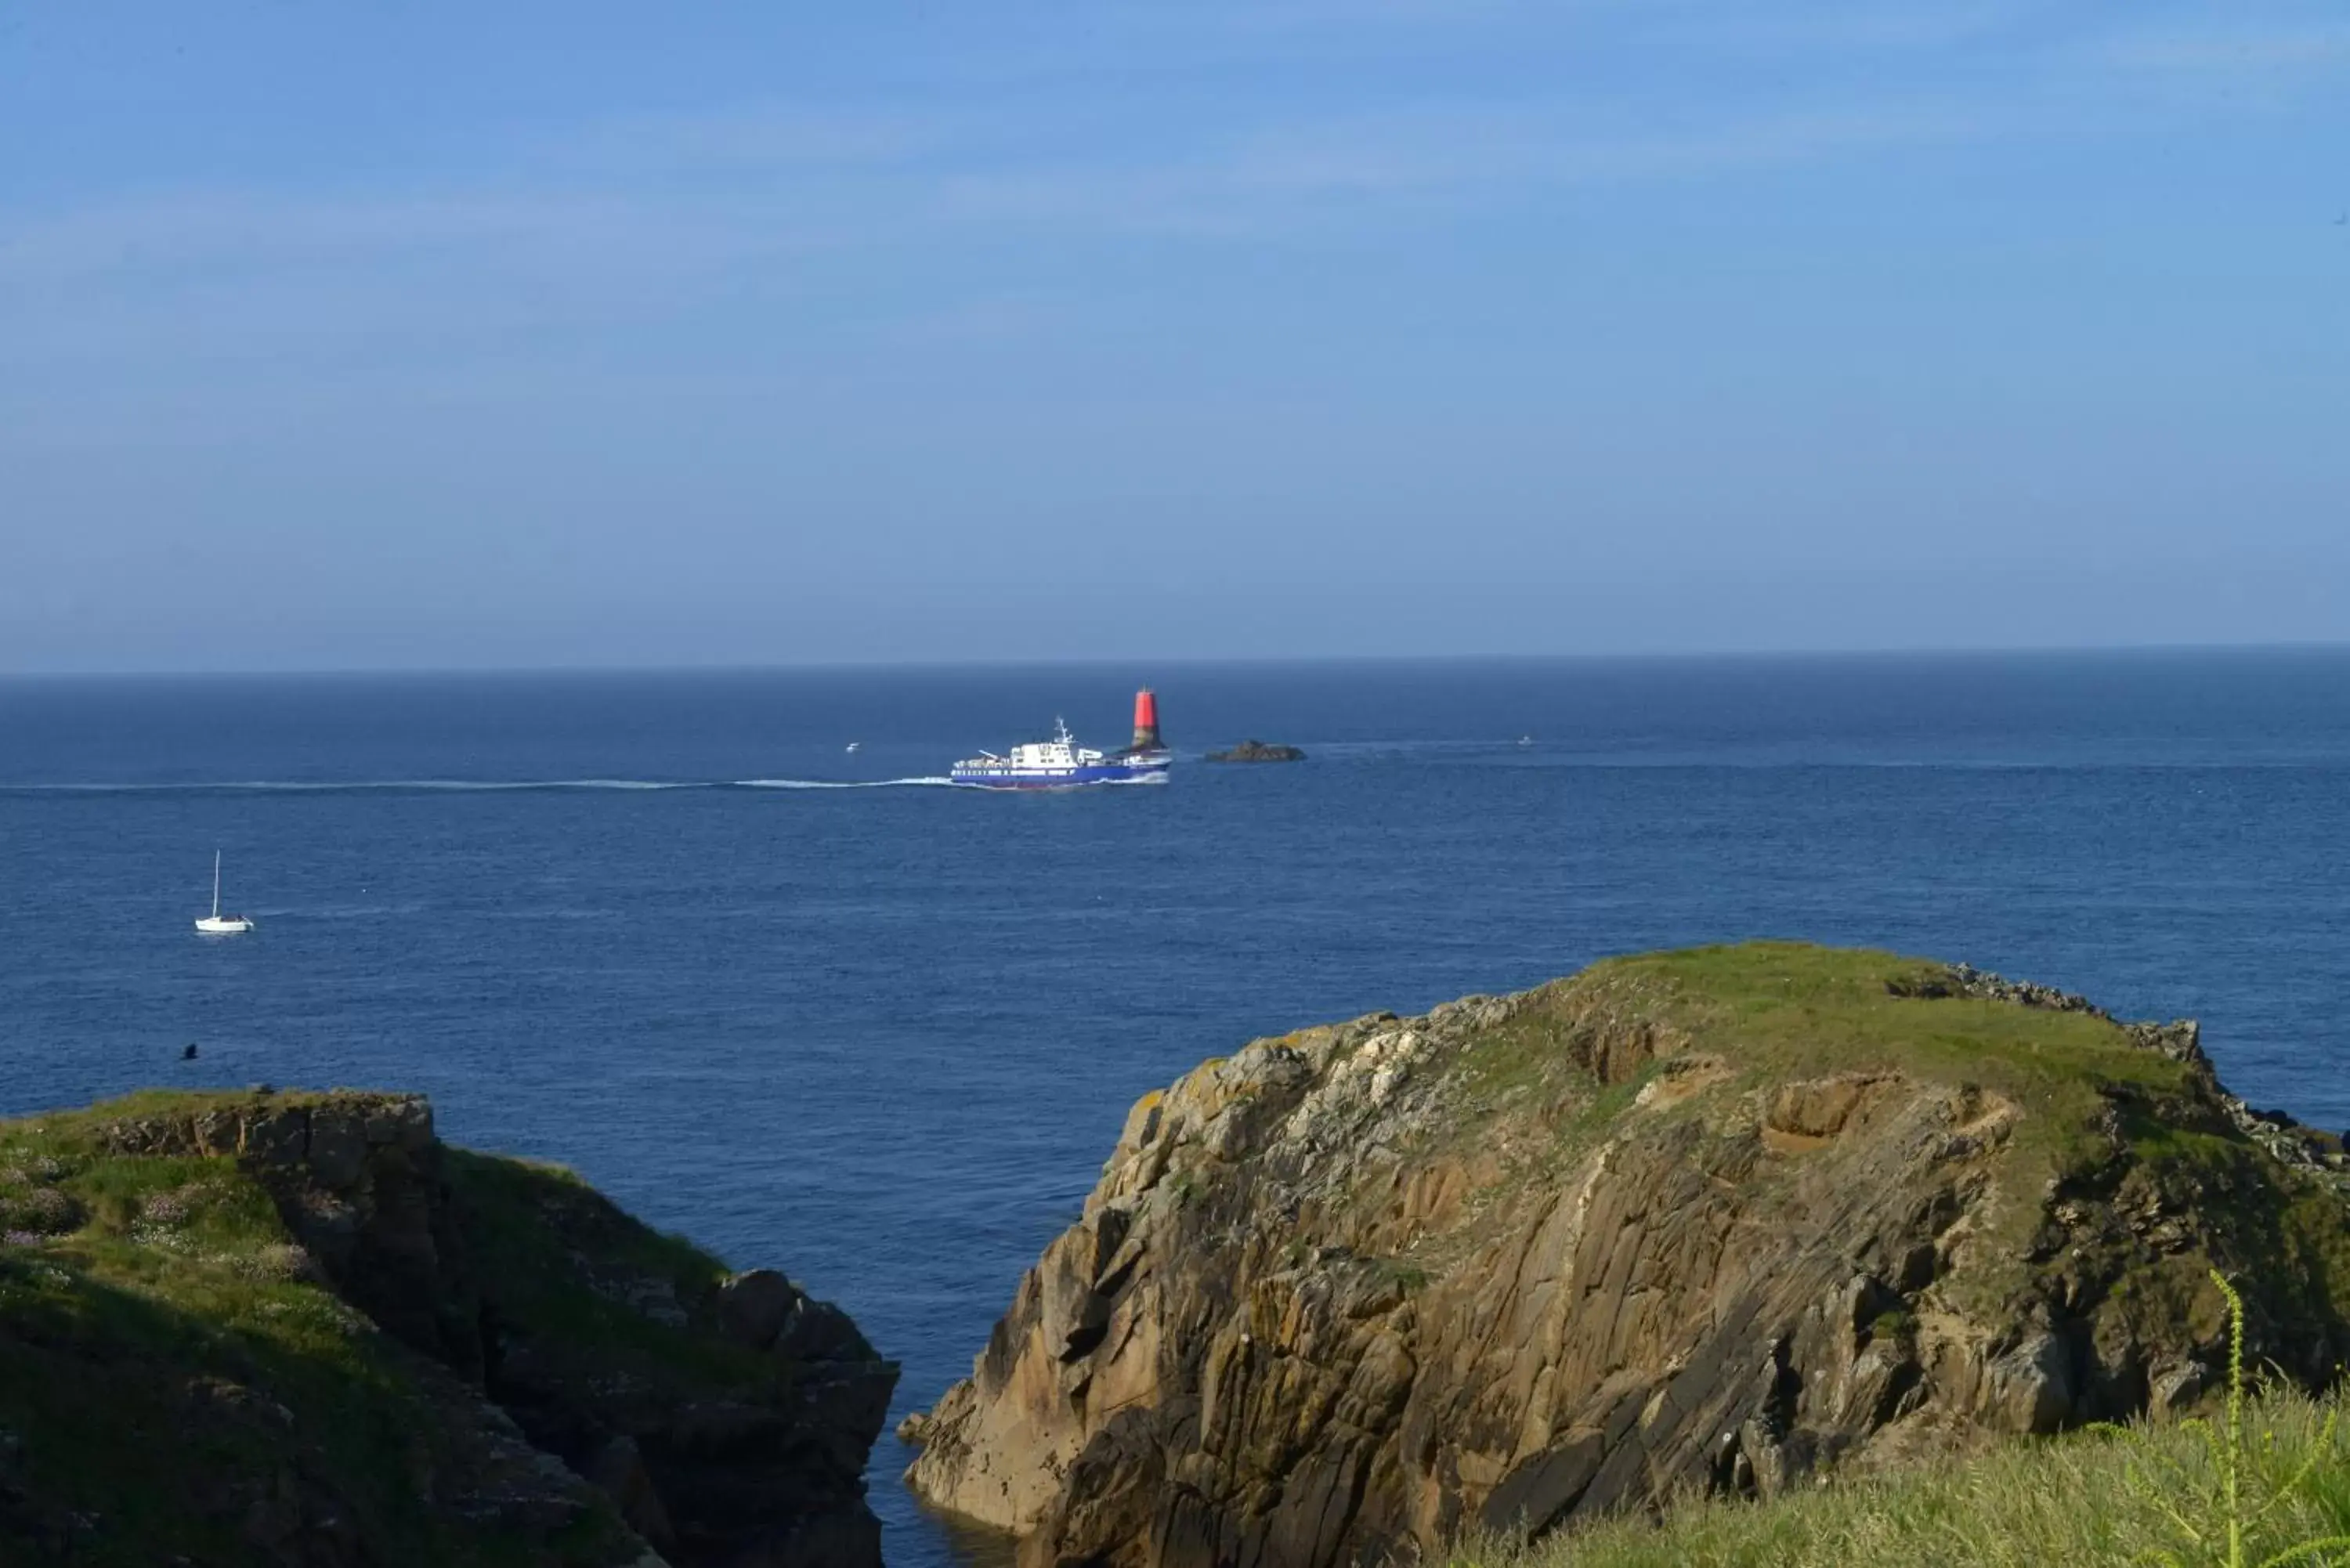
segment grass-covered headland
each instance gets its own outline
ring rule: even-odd
[[[0,1564],[218,1565],[624,1568],[660,1556],[682,1566],[772,1548],[775,1563],[859,1562],[874,1532],[858,1477],[895,1376],[842,1317],[768,1272],[737,1277],[697,1247],[643,1227],[562,1168],[441,1146],[426,1103],[408,1096],[262,1093],[145,1096],[0,1125]]]
[[[1455,1561],[1465,1568],[1559,1568],[1587,1563],[2270,1563],[2350,1559],[2350,1477],[2327,1416],[2350,1351],[2350,1161],[2338,1137],[2250,1106],[2221,1085],[2192,1022],[2128,1023],[2061,991],[1890,952],[1755,943],[1616,958],[1537,989],[1258,1039],[1139,1103],[1083,1213],[1024,1280],[972,1376],[904,1430],[923,1447],[910,1480],[933,1502],[1015,1532],[1037,1560],[1152,1568]],[[2247,1410],[2238,1393],[2245,1364],[2276,1388]]]
[[[2191,1418],[2098,1425],[2056,1438],[2013,1440],[1914,1468],[1843,1479],[1825,1472],[1809,1486],[1770,1500],[1690,1495],[1663,1509],[1565,1531],[1526,1547],[1502,1536],[1469,1540],[1451,1555],[1451,1568],[1665,1568],[1669,1565],[1997,1565],[2130,1563],[2282,1568],[2286,1564],[2350,1565],[2350,1376],[2318,1397],[2244,1363],[2244,1308],[2231,1284],[2213,1272],[2210,1294],[2227,1310],[2228,1377]],[[2239,1242],[2268,1266],[2293,1262],[2321,1287],[2350,1280],[2350,1208],[2321,1180],[2279,1192],[2249,1177],[2253,1147],[2179,1115],[2174,1098],[2204,1063],[2146,1049],[2161,1030],[2124,1044],[2105,1015],[2044,988],[1953,983],[1944,967],[1801,946],[1752,945],[1641,956],[1612,965],[1638,986],[1661,982],[1669,994],[1703,999],[1682,1026],[1728,1035],[1777,1073],[1809,1073],[1898,1051],[1904,1066],[1934,1065],[2046,1108],[2112,1105],[2106,1124],[2149,1169],[2203,1200],[2201,1217],[2240,1226]],[[2097,1118],[2045,1115],[2026,1120],[2016,1141],[2061,1189],[2100,1157],[2083,1134]],[[1938,1029],[1914,1026],[1919,996],[1952,1012]]]

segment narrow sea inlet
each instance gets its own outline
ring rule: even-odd
[[[2350,889],[2350,655],[2217,652],[1877,659],[1243,666],[749,674],[5,682],[0,704],[0,1115],[75,1104],[142,1085],[359,1085],[432,1094],[450,1140],[564,1161],[637,1212],[743,1264],[779,1259],[906,1366],[894,1415],[930,1404],[968,1367],[1021,1272],[1076,1213],[1134,1099],[1255,1034],[1533,984],[1607,954],[1763,936],[1928,952],[2087,993],[2126,1016],[2193,1016],[2230,1086],[2324,1128],[2350,1126],[2350,953],[2338,940]],[[1118,744],[1147,683],[1176,758],[1168,787],[1025,797],[938,787],[950,762],[1064,716],[1087,744]],[[892,1564],[945,1564],[962,1551],[899,1489],[904,1452],[885,1438],[871,1479]],[[218,848],[255,931],[225,943],[194,938]],[[1296,742],[1309,760],[1281,769],[1207,768],[1201,754],[1253,734]]]

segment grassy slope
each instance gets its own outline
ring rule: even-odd
[[[610,1295],[582,1287],[577,1257],[585,1251],[605,1270],[668,1280],[681,1302],[707,1298],[730,1272],[722,1262],[681,1238],[657,1232],[628,1215],[563,1167],[444,1147],[443,1172],[463,1208],[472,1258],[484,1288],[507,1315],[529,1325],[536,1344],[584,1375],[627,1378],[655,1389],[688,1384],[738,1390],[773,1383],[785,1373],[778,1359],[705,1334],[683,1334],[663,1326]]]
[[[1551,1164],[1571,1161],[1608,1131],[1647,1077],[1604,1086],[1568,1068],[1574,1038],[1601,1020],[1637,1021],[1657,1032],[1659,1058],[1684,1052],[1721,1057],[1731,1071],[1731,1090],[1879,1068],[2001,1095],[2024,1109],[2006,1158],[2002,1192],[1982,1256],[2021,1260],[2043,1216],[2039,1198],[2048,1184],[2089,1181],[2113,1155],[2105,1123],[2113,1116],[2152,1179],[2172,1193],[2194,1194],[2238,1260],[2287,1260],[2336,1302],[2350,1303],[2350,1241],[2338,1200],[2306,1183],[2278,1183],[2267,1157],[2239,1135],[2179,1127],[2193,1096],[2189,1067],[2132,1044],[2117,1025],[2098,1017],[1973,998],[1899,996],[1892,989],[1940,972],[1942,965],[1884,952],[1756,941],[1609,960],[1558,983],[1461,1060],[1472,1096],[1491,1106],[1575,1092],[1587,1097]],[[1992,1309],[2023,1283],[2020,1262],[1970,1280],[1978,1306]],[[2191,1266],[2179,1282],[2214,1316],[2220,1303]],[[1703,1116],[1721,1097],[1708,1095],[1686,1113]]]
[[[2186,1067],[2129,1044],[2116,1026],[2088,1014],[2054,1012],[1964,997],[1924,998],[1895,995],[1887,986],[1929,976],[1941,966],[1889,953],[1757,941],[1605,961],[1553,988],[1547,1004],[1529,1009],[1500,1030],[1492,1047],[1481,1045],[1473,1068],[1496,1085],[1549,1069],[1575,1023],[1596,1010],[1645,1021],[1694,1051],[1721,1053],[1755,1082],[1775,1082],[1884,1067],[1953,1083],[1974,1083],[2055,1114],[2037,1118],[2052,1140],[2096,1112],[2102,1085],[2124,1086],[2151,1096],[2178,1096],[2188,1086]]]
[[[16,1439],[11,1463],[25,1493],[57,1507],[91,1519],[75,1532],[74,1562],[151,1565],[182,1553],[200,1561],[235,1560],[254,1501],[284,1497],[291,1471],[323,1480],[349,1511],[355,1533],[385,1561],[489,1565],[520,1560],[522,1543],[431,1511],[418,1479],[454,1459],[414,1360],[307,1274],[268,1196],[230,1159],[122,1157],[104,1152],[97,1131],[120,1116],[185,1111],[186,1098],[152,1096],[0,1126],[0,1430]],[[572,1528],[573,1544],[592,1559],[619,1533],[601,1509]],[[6,1500],[0,1496],[0,1542],[7,1536]]]
[[[1526,1550],[1471,1544],[1452,1554],[1452,1568],[1829,1568],[1881,1563],[1926,1568],[2036,1568],[2042,1565],[2133,1563],[2227,1563],[2225,1518],[2215,1450],[2200,1428],[2177,1427],[2121,1436],[2096,1433],[2008,1445],[1964,1461],[1870,1481],[1836,1485],[1762,1504],[1721,1500],[1684,1504],[1659,1521],[1632,1518],[1556,1537]],[[2306,1478],[2247,1530],[2241,1563],[2256,1565],[2293,1543],[2350,1533],[2350,1432],[2324,1430],[2328,1411],[2339,1416],[2344,1403],[2279,1393],[2248,1406],[2242,1490],[2251,1515],[2307,1466]],[[2350,1564],[2349,1546],[2303,1563]]]

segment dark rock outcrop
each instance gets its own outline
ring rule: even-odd
[[[1284,744],[1269,743],[1252,738],[1228,749],[1206,753],[1205,760],[1211,763],[1287,763],[1305,760],[1305,752],[1296,747]]]
[[[2252,1355],[2316,1385],[2350,1354],[2350,1232],[2324,1138],[2290,1131],[2291,1158],[2246,1128],[2213,1080],[2189,1025],[2129,1029],[2051,994],[1888,955],[1764,945],[1612,961],[1531,992],[1263,1039],[1138,1104],[1079,1221],[1046,1249],[966,1379],[900,1432],[924,1447],[908,1479],[936,1505],[1020,1535],[1024,1563],[1322,1568],[1437,1551],[1471,1529],[1542,1532],[1688,1489],[1773,1495],[1833,1467],[1863,1471],[2007,1435],[2194,1407],[2224,1379],[2224,1314],[2207,1269],[2238,1280],[2249,1307]]]
[[[427,1102],[409,1096],[255,1094],[161,1098],[0,1127],[0,1193],[168,1186],[112,1222],[101,1197],[87,1229],[0,1250],[0,1424],[26,1453],[60,1461],[76,1448],[74,1391],[136,1375],[112,1400],[127,1472],[110,1490],[140,1493],[148,1527],[176,1543],[232,1542],[232,1560],[304,1567],[418,1562],[807,1568],[879,1563],[879,1532],[860,1476],[898,1376],[842,1314],[770,1270],[733,1275],[686,1243],[652,1232],[560,1168],[476,1155],[439,1143]],[[139,1561],[139,1542],[92,1511],[78,1474],[49,1469],[0,1499],[0,1561],[12,1540],[77,1551],[71,1561]],[[6,1293],[16,1276],[43,1282],[111,1335],[82,1345]],[[123,1269],[152,1276],[135,1324],[115,1303]]]

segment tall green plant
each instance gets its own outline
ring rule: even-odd
[[[2322,1430],[2293,1475],[2281,1485],[2268,1488],[2266,1499],[2249,1508],[2246,1494],[2246,1450],[2242,1430],[2244,1317],[2241,1297],[2230,1281],[2215,1270],[2210,1274],[2227,1304],[2230,1325],[2227,1398],[2223,1428],[2198,1417],[2181,1425],[2201,1439],[2210,1466],[2219,1480],[2216,1490],[2148,1442],[2141,1433],[2120,1428],[2108,1428],[2137,1447],[2138,1459],[2125,1469],[2125,1484],[2170,1522],[2188,1541],[2184,1552],[2151,1548],[2138,1559],[2174,1568],[2217,1563],[2228,1568],[2247,1568],[2245,1533],[2305,1485],[2317,1464],[2331,1452],[2339,1411],[2328,1411]],[[2254,1568],[2283,1568],[2291,1563],[2332,1563],[2334,1552],[2350,1552],[2350,1536],[2335,1535],[2296,1542],[2261,1559]]]

